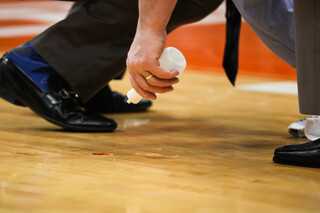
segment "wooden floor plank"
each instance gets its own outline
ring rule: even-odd
[[[224,75],[189,72],[183,74],[174,92],[159,96],[151,110],[145,113],[111,114],[105,115],[119,122],[119,130],[114,133],[72,133],[63,131],[40,118],[26,108],[13,106],[0,100],[0,212],[127,212],[131,213],[146,212],[319,212],[319,201],[320,171],[316,169],[279,165],[272,163],[273,151],[276,147],[287,144],[302,143],[305,139],[296,139],[289,136],[286,129],[289,123],[302,117],[298,114],[297,96],[262,93],[237,90],[228,83]],[[112,87],[125,93],[129,88],[129,80],[125,80],[113,83]],[[267,82],[271,80],[252,78],[241,78],[237,84],[245,84]],[[93,155],[93,153],[108,153],[109,155]]]

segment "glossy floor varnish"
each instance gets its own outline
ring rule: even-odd
[[[217,11],[208,22],[200,23],[179,28],[168,37],[168,45],[178,47],[185,55],[188,62],[188,70],[184,72],[174,92],[160,96],[148,112],[104,115],[116,120],[120,126],[115,133],[78,133],[66,132],[42,119],[26,108],[17,107],[0,100],[0,213],[30,212],[69,213],[105,212],[146,213],[180,212],[211,213],[264,213],[297,213],[320,212],[320,170],[316,169],[279,165],[272,162],[273,152],[276,147],[287,144],[303,143],[307,140],[292,138],[287,132],[287,126],[292,122],[303,117],[298,112],[298,99],[296,95],[251,92],[233,88],[222,73],[221,66],[224,45],[225,29],[223,15],[223,9]],[[23,0],[0,0],[0,55],[12,48],[27,41],[37,34],[40,28],[53,24],[59,17],[63,18],[71,4],[66,2]],[[239,78],[237,85],[242,85],[295,80],[295,71],[271,53],[244,23],[242,27],[240,42]],[[127,77],[122,81],[112,83],[112,88],[124,92],[131,88]]]
[[[316,169],[279,165],[272,162],[273,150],[280,145],[300,143],[307,140],[293,138],[288,135],[286,128],[289,123],[302,117],[298,114],[297,96],[243,91],[233,88],[222,74],[197,73],[185,71],[175,91],[170,94],[161,95],[148,112],[124,114],[108,114],[107,117],[113,118],[120,124],[116,133],[78,133],[66,132],[40,118],[26,108],[19,108],[0,100],[0,212],[125,212],[129,213],[154,212],[319,212],[320,200],[320,170]],[[241,77],[237,85],[266,82],[271,80]],[[124,92],[129,89],[129,82],[126,77],[124,81],[113,83],[113,88]],[[95,153],[104,153],[107,155],[92,155]]]

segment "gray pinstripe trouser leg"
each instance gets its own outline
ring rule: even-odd
[[[296,40],[296,58],[298,82],[299,101],[300,111],[303,114],[320,115],[320,1],[316,0],[294,0]]]

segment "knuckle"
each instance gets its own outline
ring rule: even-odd
[[[150,86],[148,90],[148,91],[153,93],[157,93],[157,90]]]
[[[147,90],[149,89],[149,86],[147,84],[143,84],[141,85],[140,85],[142,89]]]
[[[161,86],[159,81],[154,78],[150,78],[152,79],[148,79],[150,80],[147,82],[153,86]]]
[[[146,69],[150,67],[152,67],[152,62],[149,57],[145,56],[141,58],[139,62],[141,66],[142,67]]]

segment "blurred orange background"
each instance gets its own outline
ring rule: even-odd
[[[222,64],[223,54],[225,42],[225,22],[211,22],[203,24],[193,24],[183,26],[172,32],[168,37],[167,46],[174,46],[183,52],[188,62],[188,69],[209,72],[219,72],[223,73]],[[296,71],[271,52],[267,48],[251,30],[246,23],[243,23],[241,31],[239,61],[239,75],[245,75],[281,79],[296,80]],[[23,9],[26,3],[30,3],[34,2],[36,4],[27,4],[31,8],[37,8],[37,2],[41,2],[41,8],[47,6],[51,11],[56,9],[59,14],[62,12],[67,13],[67,8],[72,4],[69,2],[59,2],[35,0],[27,0],[23,1],[11,0],[2,0],[0,3],[0,11],[19,8],[19,4]],[[0,33],[2,29],[26,26],[48,26],[54,23],[40,20],[30,20],[26,15],[26,19],[16,18],[5,18],[0,16]],[[16,46],[21,44],[35,36],[29,34],[24,35],[22,34],[14,36],[4,36],[0,34],[0,53],[2,54],[6,51]],[[223,17],[223,9],[220,8],[219,15]],[[52,4],[62,6],[53,9]]]

